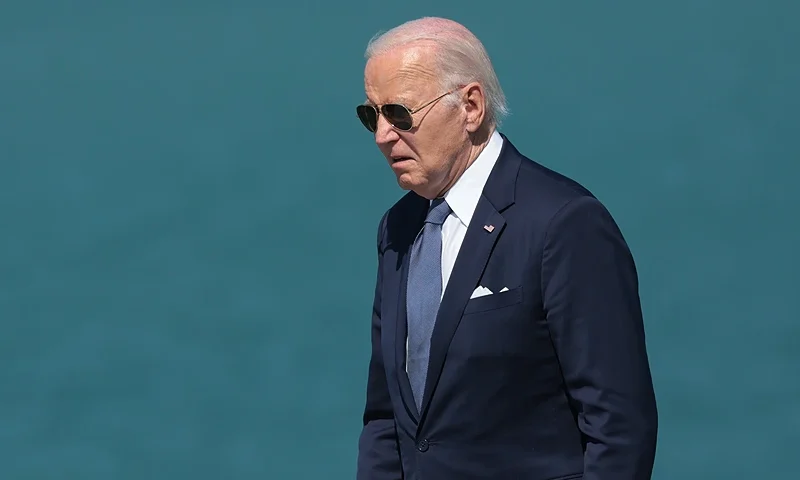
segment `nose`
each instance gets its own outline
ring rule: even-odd
[[[383,116],[384,115],[378,115],[375,136],[375,141],[379,146],[394,142],[399,139],[399,134]]]

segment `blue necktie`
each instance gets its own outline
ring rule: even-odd
[[[436,199],[431,203],[425,223],[412,248],[409,266],[406,303],[407,309],[408,335],[407,372],[418,410],[420,410],[425,385],[430,349],[430,340],[438,311],[442,293],[442,278],[441,263],[442,241],[441,227],[450,212],[450,206],[442,199]]]

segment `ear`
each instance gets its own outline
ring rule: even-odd
[[[473,133],[479,130],[483,123],[486,116],[486,102],[484,92],[482,87],[478,82],[474,82],[467,85],[463,91],[463,98],[466,116],[466,127],[468,132]]]

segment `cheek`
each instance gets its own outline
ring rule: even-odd
[[[453,138],[453,130],[451,126],[443,123],[440,128],[421,131],[417,132],[412,141],[408,141],[408,144],[417,155],[417,169],[421,170],[428,178],[437,178],[447,174],[449,167],[447,159],[451,158],[454,145],[459,144],[460,139]]]
[[[429,180],[438,180],[447,174],[447,166],[444,160],[445,156],[437,149],[426,151],[426,154],[421,157],[419,161],[419,167],[424,173]]]

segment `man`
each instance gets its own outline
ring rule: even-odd
[[[445,19],[427,18],[403,24],[370,42],[364,76],[367,102],[356,109],[403,188],[409,191],[381,219],[377,235],[378,267],[371,332],[372,349],[356,474],[360,480],[405,479],[443,480],[530,479],[640,480],[650,478],[656,449],[657,413],[647,354],[634,260],[617,226],[602,204],[581,185],[524,157],[496,127],[506,111],[504,96],[483,45],[463,26]]]

